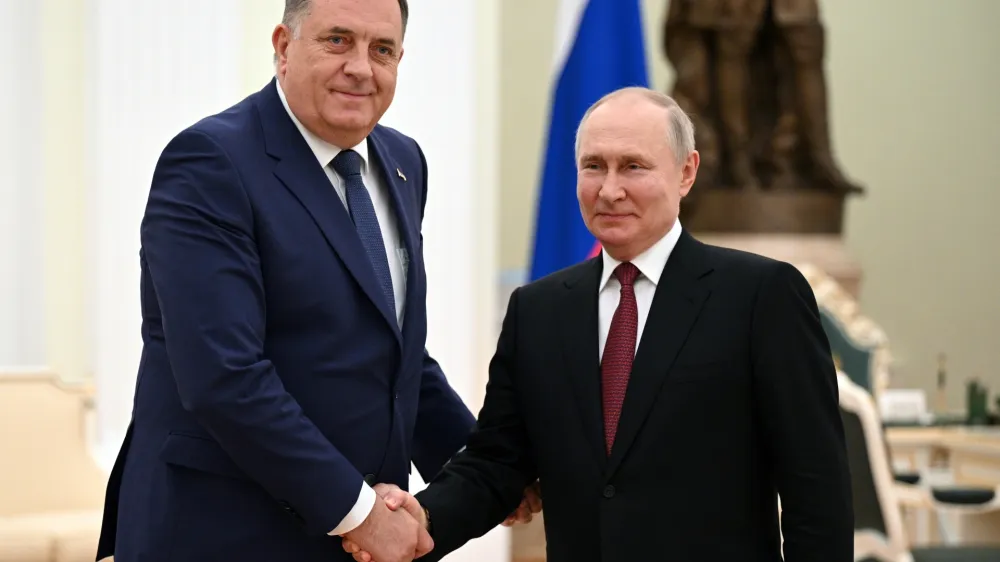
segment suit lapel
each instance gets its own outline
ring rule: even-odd
[[[369,136],[369,144],[370,152],[376,157],[372,160],[377,163],[380,168],[387,190],[390,194],[398,224],[397,229],[400,235],[407,253],[408,264],[405,268],[406,274],[406,295],[413,296],[415,291],[417,269],[415,261],[418,257],[415,240],[412,234],[415,230],[412,224],[412,219],[407,211],[412,207],[402,196],[407,188],[405,174],[391,154],[381,136],[378,127]],[[404,333],[417,327],[418,322],[406,322],[406,319],[414,319],[420,299],[416,298],[407,298],[404,313]],[[387,254],[396,250],[387,248]]]
[[[372,266],[347,210],[339,198],[325,173],[306,142],[288,115],[278,95],[275,80],[261,92],[259,108],[267,152],[278,160],[273,172],[282,183],[298,200],[320,229],[328,243],[342,260],[348,270],[391,327],[401,347],[402,343],[395,312],[390,307],[381,291]]]
[[[699,281],[712,271],[705,259],[702,245],[683,231],[680,238],[660,277],[633,364],[615,440],[610,457],[606,475],[610,477],[618,467],[636,438],[657,399],[662,385],[710,293]]]
[[[603,263],[599,256],[590,260],[579,277],[566,283],[567,290],[563,296],[560,314],[564,321],[562,352],[567,367],[564,371],[574,394],[586,437],[597,460],[602,467],[607,461],[604,444],[602,407],[600,393],[599,345],[598,326],[598,287]]]

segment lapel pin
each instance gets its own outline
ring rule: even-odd
[[[396,168],[396,171],[398,175],[404,182],[406,181],[406,177],[399,168]]]

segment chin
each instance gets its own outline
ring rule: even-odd
[[[356,115],[352,114],[346,115],[342,112],[338,112],[331,115],[324,115],[324,120],[332,127],[343,130],[360,130],[368,127],[371,122],[371,118],[361,115]]]
[[[615,246],[626,244],[634,237],[634,233],[625,228],[618,228],[612,227],[608,228],[598,229],[594,236],[604,244],[604,245]]]
[[[337,100],[331,100],[331,103],[325,104],[322,112],[332,119],[354,120],[364,118],[370,118],[374,112],[370,99],[360,99],[351,101]]]

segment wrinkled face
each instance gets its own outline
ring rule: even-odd
[[[311,0],[310,8],[295,30],[280,24],[273,33],[272,42],[278,56],[277,73],[290,108],[303,125],[326,141],[342,148],[353,147],[365,138],[388,108],[394,96],[397,77],[397,68],[403,54],[402,43],[403,37],[402,18],[398,0]]]
[[[577,155],[578,173],[577,193],[583,218],[589,230],[612,257],[622,261],[633,259],[654,244],[670,230],[678,216],[680,200],[690,191],[697,172],[700,157],[696,151],[679,164],[669,144],[668,110],[639,95],[626,94],[609,100],[594,110],[580,129],[580,147]]]

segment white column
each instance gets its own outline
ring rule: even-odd
[[[421,145],[429,165],[429,196],[423,225],[424,249],[428,279],[428,349],[442,366],[450,382],[476,414],[481,404],[486,380],[487,363],[496,343],[495,300],[497,278],[496,229],[498,103],[497,99],[499,0],[460,2],[452,0],[423,0],[412,4],[395,100],[382,122],[414,137]],[[450,562],[506,562],[510,559],[509,531],[500,527],[445,558]],[[424,486],[414,471],[413,490]]]
[[[85,235],[84,145],[83,88],[85,81],[87,55],[82,47],[84,34],[84,0],[39,0],[29,3],[40,9],[38,38],[58,37],[60,41],[42,40],[31,61],[41,69],[42,93],[34,100],[41,112],[42,149],[46,162],[39,171],[44,213],[44,290],[47,367],[68,382],[87,383],[90,375],[88,342],[90,330],[86,322],[86,279],[91,267],[83,250],[89,247]]]
[[[32,54],[39,51],[41,39],[38,2],[0,1],[0,52],[7,53],[7,84],[0,91],[0,366],[42,366],[46,362],[44,283],[44,215],[42,206],[41,165],[59,165],[50,154],[44,163],[41,158],[41,108],[38,102],[41,90],[41,71]]]
[[[86,12],[88,64],[85,111],[89,253],[89,323],[94,353],[92,359],[97,392],[99,454],[105,463],[113,460],[131,416],[134,387],[141,352],[139,284],[139,229],[155,164],[166,143],[183,128],[238,101],[242,93],[242,29],[240,0],[172,0],[168,3],[127,0],[88,0]]]

